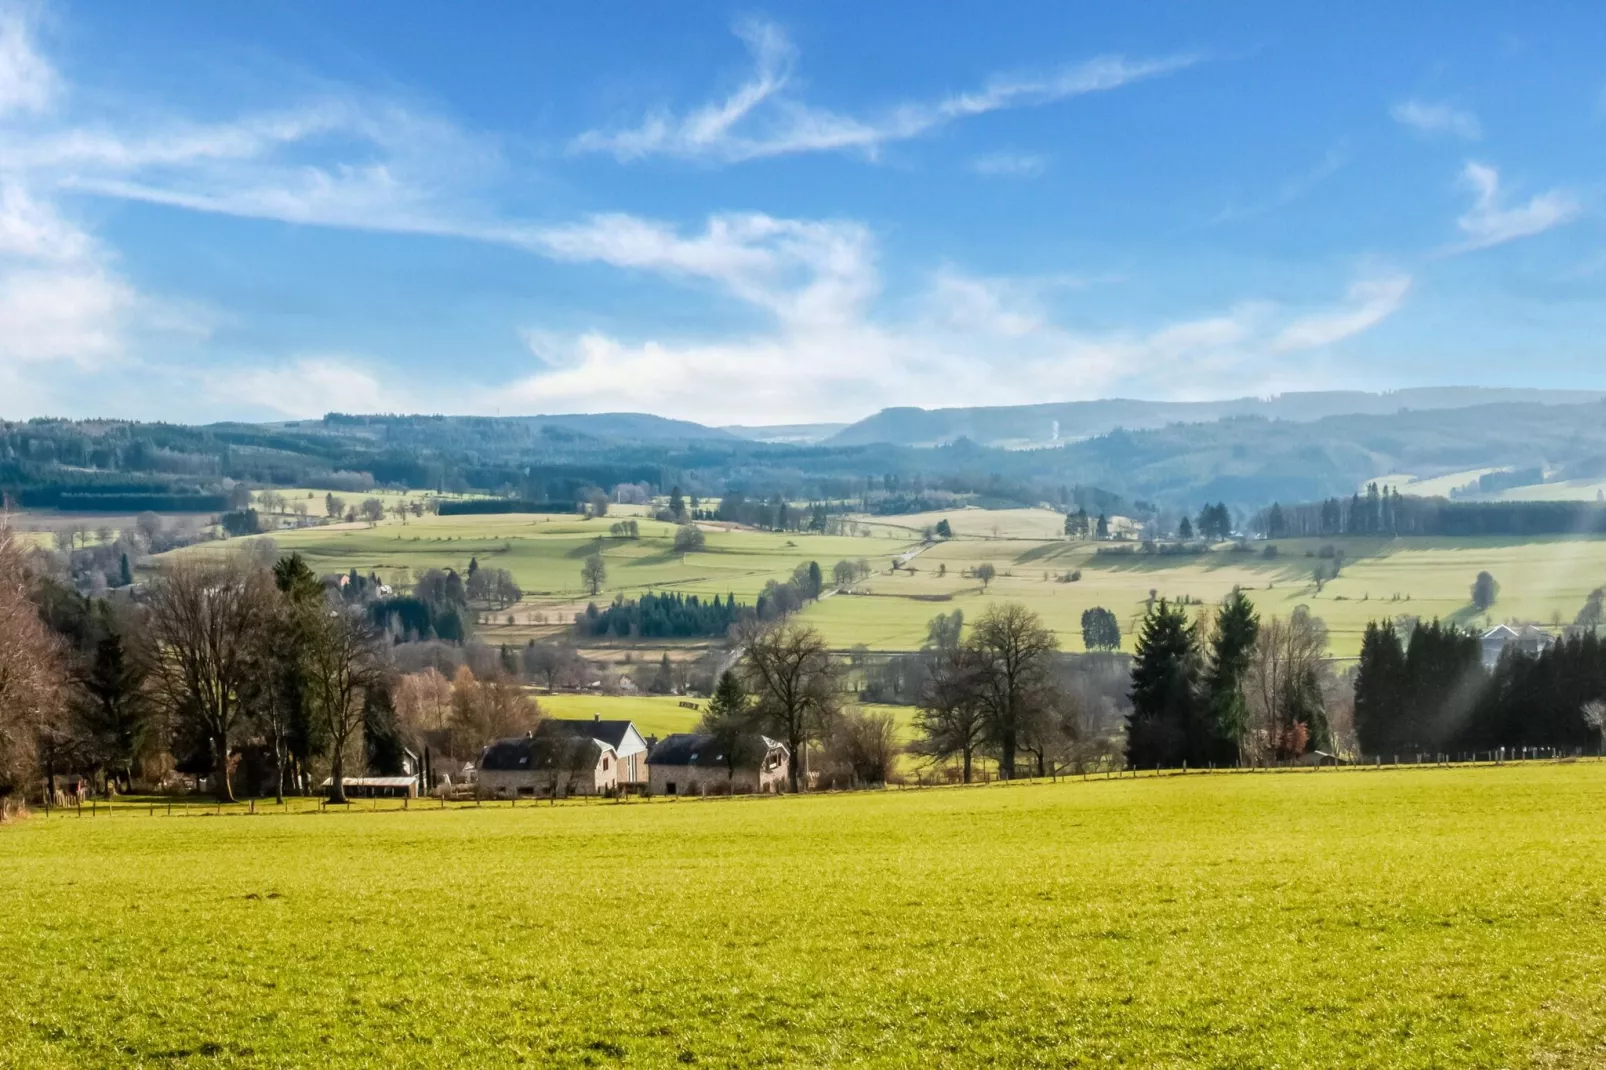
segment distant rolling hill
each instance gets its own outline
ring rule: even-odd
[[[832,445],[865,445],[876,443],[909,446],[933,446],[967,438],[979,444],[1019,448],[1039,447],[1084,439],[1122,429],[1131,431],[1157,429],[1176,423],[1204,423],[1237,416],[1304,422],[1349,415],[1390,415],[1405,410],[1442,410],[1501,403],[1576,404],[1606,399],[1606,392],[1465,387],[1411,389],[1381,393],[1346,391],[1292,393],[1266,398],[1244,398],[1197,402],[1163,402],[1123,399],[992,407],[928,409],[909,407],[889,408],[846,427],[825,440]]]
[[[844,423],[815,423],[755,426],[731,425],[719,429],[751,442],[810,445],[826,441],[849,426]]]
[[[689,421],[642,413],[623,412],[586,414],[548,414],[520,416],[362,415],[332,413],[319,420],[307,420],[266,426],[303,430],[320,429],[361,436],[365,431],[375,435],[412,433],[423,436],[459,428],[513,437],[521,434],[557,432],[613,441],[646,442],[715,440],[733,442],[739,438],[728,431]]]

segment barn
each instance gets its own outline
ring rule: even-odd
[[[599,795],[615,793],[618,785],[619,758],[612,746],[593,738],[558,734],[532,735],[498,740],[484,750],[479,764],[477,782],[480,794],[493,797]]]
[[[657,743],[648,756],[650,791],[656,795],[688,795],[778,793],[785,788],[791,758],[785,745],[759,733],[743,733],[726,737],[703,733],[677,733]]]

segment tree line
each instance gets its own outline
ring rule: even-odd
[[[1438,536],[1599,534],[1606,531],[1606,508],[1596,503],[1576,501],[1520,501],[1474,502],[1402,495],[1398,489],[1372,483],[1364,494],[1289,505],[1275,503],[1256,514],[1251,526],[1269,538],[1328,536],[1378,536],[1427,535]]]
[[[1249,764],[1296,760],[1314,751],[1332,752],[1343,747],[1338,737],[1348,725],[1334,725],[1335,714],[1342,712],[1341,687],[1326,656],[1327,630],[1305,607],[1297,607],[1288,617],[1263,620],[1247,596],[1238,589],[1210,611],[1191,618],[1186,607],[1160,598],[1149,606],[1137,634],[1131,680],[1132,711],[1127,723],[1126,760],[1129,767],[1143,768]]]
[[[0,796],[11,798],[52,790],[60,774],[86,774],[127,791],[135,781],[156,786],[180,776],[205,777],[220,799],[233,799],[236,781],[275,795],[313,789],[315,778],[328,775],[332,800],[344,801],[344,779],[353,772],[401,773],[403,735],[397,721],[395,690],[401,675],[375,616],[365,577],[318,577],[298,555],[271,557],[261,548],[224,557],[183,557],[166,565],[138,596],[88,597],[49,573],[6,527],[0,525]],[[427,603],[453,599],[487,570],[475,568],[466,586],[454,574],[422,577],[418,597]],[[509,683],[509,691],[490,696],[521,716],[480,717],[487,732],[539,714],[523,708],[523,689]],[[468,702],[464,716],[484,711]]]
[[[1364,634],[1354,693],[1356,730],[1363,753],[1388,756],[1522,748],[1574,750],[1602,745],[1600,716],[1606,697],[1606,645],[1594,626],[1579,627],[1534,651],[1511,643],[1492,667],[1486,666],[1479,636],[1438,620],[1413,626],[1386,620],[1371,623]]]
[[[635,599],[616,598],[614,602],[602,608],[593,603],[575,617],[575,631],[587,637],[656,638],[723,637],[741,620],[754,613],[754,606],[738,603],[733,595],[704,599],[696,595],[648,592]]]

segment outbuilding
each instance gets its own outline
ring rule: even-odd
[[[364,777],[342,777],[342,788],[347,798],[416,798],[418,793],[418,780],[416,776],[364,776]],[[333,789],[333,778],[326,778],[321,787],[325,795]]]

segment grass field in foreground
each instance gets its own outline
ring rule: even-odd
[[[37,818],[0,831],[0,948],[9,981],[0,1009],[0,1067],[167,1066],[716,1065],[1597,1066],[1606,1054],[1606,820],[1606,765],[1586,765],[1200,776],[792,798],[228,817]]]

